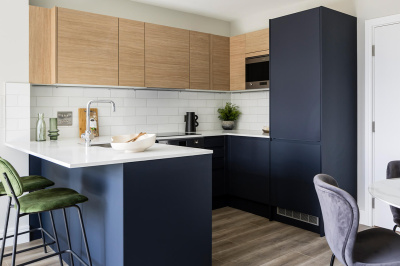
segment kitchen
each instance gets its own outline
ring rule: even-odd
[[[205,148],[213,150],[212,159],[206,159],[213,163],[208,172],[212,172],[213,192],[212,202],[214,209],[228,206],[285,223],[316,232],[323,235],[320,211],[314,189],[310,184],[304,187],[298,187],[299,184],[287,187],[288,183],[282,179],[273,179],[273,176],[293,176],[297,170],[293,165],[292,173],[286,169],[289,162],[297,162],[300,170],[302,165],[307,164],[310,160],[300,161],[295,158],[306,158],[310,156],[314,156],[316,166],[307,173],[303,174],[307,176],[313,176],[321,171],[319,164],[331,169],[336,167],[326,162],[331,155],[327,152],[334,147],[328,145],[335,145],[339,147],[337,151],[341,154],[340,145],[325,143],[321,144],[329,146],[328,150],[319,155],[314,152],[319,148],[318,143],[313,143],[307,151],[302,148],[308,143],[297,143],[296,147],[279,140],[280,136],[276,135],[270,137],[278,140],[270,142],[269,134],[263,133],[262,128],[271,126],[272,134],[280,129],[284,140],[298,140],[307,139],[300,136],[303,131],[296,132],[283,126],[288,123],[292,124],[295,128],[301,128],[311,121],[305,122],[300,115],[295,119],[285,123],[281,122],[288,118],[280,108],[284,106],[294,106],[299,110],[308,110],[302,106],[295,106],[300,102],[305,103],[310,96],[317,97],[314,91],[308,91],[303,94],[298,94],[289,102],[285,102],[287,94],[296,92],[280,90],[281,94],[276,94],[264,88],[251,90],[245,90],[245,79],[246,65],[245,60],[248,54],[253,54],[256,50],[266,51],[271,55],[272,72],[282,67],[281,72],[274,74],[286,73],[286,75],[298,76],[297,80],[305,82],[305,78],[309,73],[289,73],[287,66],[301,61],[304,65],[304,59],[299,56],[298,50],[294,49],[280,52],[282,54],[290,54],[290,62],[286,61],[284,66],[280,66],[280,62],[284,62],[284,57],[280,60],[276,59],[275,68],[273,68],[274,61],[273,57],[274,41],[278,42],[278,38],[273,39],[273,28],[270,23],[270,41],[268,49],[264,48],[252,50],[247,47],[247,40],[251,40],[251,32],[261,32],[259,31],[249,31],[243,34],[234,34],[229,38],[215,34],[216,37],[206,35],[206,43],[210,43],[210,50],[201,50],[197,47],[192,48],[191,44],[198,44],[204,40],[204,33],[199,29],[182,34],[182,30],[177,26],[173,29],[163,26],[161,30],[157,28],[156,21],[150,21],[154,24],[140,22],[143,28],[142,39],[144,54],[142,53],[143,60],[139,62],[128,62],[123,60],[130,57],[121,57],[124,48],[121,44],[123,37],[121,27],[117,36],[118,42],[114,43],[119,53],[114,54],[115,62],[119,63],[116,68],[109,66],[106,75],[94,78],[89,75],[85,75],[79,67],[69,66],[67,61],[63,62],[66,57],[62,54],[63,50],[68,52],[68,48],[71,44],[71,38],[66,38],[61,34],[62,24],[63,19],[60,10],[65,9],[60,7],[58,11],[59,18],[58,30],[59,34],[58,41],[65,38],[64,45],[58,42],[58,67],[46,64],[47,70],[38,69],[43,72],[36,77],[50,79],[50,82],[33,81],[30,74],[30,83],[14,83],[8,78],[5,87],[5,100],[6,104],[5,111],[7,115],[6,120],[5,136],[6,142],[10,146],[23,139],[28,140],[35,140],[36,131],[37,113],[44,113],[46,124],[49,118],[59,117],[57,112],[72,112],[72,126],[58,126],[60,136],[58,142],[62,145],[62,141],[72,138],[78,139],[80,127],[79,123],[78,108],[84,108],[89,100],[112,100],[116,105],[116,109],[113,113],[109,105],[101,104],[93,104],[91,108],[98,108],[98,131],[100,135],[105,137],[118,135],[143,132],[156,133],[185,132],[184,116],[188,112],[195,112],[198,117],[196,131],[203,140]],[[351,94],[348,95],[352,108],[348,109],[342,108],[335,114],[344,117],[350,113],[349,120],[344,119],[338,124],[327,125],[326,120],[322,119],[322,125],[315,125],[323,128],[322,135],[326,134],[325,127],[343,141],[341,145],[353,147],[348,154],[350,160],[347,167],[342,167],[341,171],[348,173],[350,177],[342,180],[348,180],[349,184],[343,184],[346,190],[350,190],[355,198],[357,188],[356,157],[356,146],[357,141],[356,130],[356,87],[355,82],[356,72],[353,67],[351,78],[352,87]],[[218,108],[223,108],[227,101],[237,105],[242,113],[237,122],[233,131],[222,131],[221,122],[218,118]],[[177,64],[182,60],[187,67],[176,76],[168,65],[172,62],[170,56],[163,58],[163,53],[170,55],[178,49],[180,53],[176,58],[179,62],[171,65]],[[160,54],[160,45],[170,44],[177,38],[182,38],[183,34],[189,41],[185,49],[185,54],[181,53],[181,47],[179,48],[173,47]],[[134,68],[127,67],[125,73],[127,77],[141,77],[135,73],[143,72],[142,80],[126,80],[122,79],[124,64],[133,64],[143,64],[141,68],[136,66],[134,76],[128,71]],[[288,194],[295,200],[302,199],[295,204],[286,197],[280,193],[284,188],[289,190]],[[127,18],[121,19],[122,15],[113,15],[119,23],[115,24],[117,28],[122,26],[121,21],[130,24]],[[350,53],[354,64],[358,60],[354,56],[356,52],[355,40],[351,39],[354,45]],[[350,135],[347,140],[339,130],[344,127],[349,128]],[[305,47],[300,48],[304,56],[312,54],[312,51],[306,50],[309,43],[304,43]],[[340,87],[344,90],[336,90],[336,93],[341,95],[343,101],[347,92],[344,85]],[[323,102],[328,99],[332,106],[343,105],[333,102],[336,96],[330,95],[327,99],[323,99]],[[286,41],[293,43],[293,40],[280,40],[275,47],[275,51],[284,46],[282,42]],[[333,115],[331,106],[322,113]],[[201,72],[201,67],[208,67],[207,75]],[[195,56],[206,58],[205,64],[198,60]],[[327,55],[336,48],[333,47],[323,47],[328,50]],[[329,75],[324,74],[321,80],[330,80]],[[107,74],[111,74],[118,83],[114,83]],[[93,144],[105,140],[100,138],[93,140]],[[249,177],[253,177],[256,183],[248,183]],[[53,73],[52,71],[56,71],[54,75],[47,76],[42,73]],[[76,21],[81,21],[86,16],[79,16]],[[96,151],[101,151],[102,147],[92,147]],[[218,256],[213,257],[213,263],[218,262]],[[49,26],[47,34],[52,35],[52,30]],[[123,82],[134,82],[134,85],[123,84]],[[236,86],[239,91],[228,91]],[[80,60],[81,55],[76,55],[75,61]],[[196,42],[190,42],[191,38],[198,38]],[[167,71],[161,77],[160,70]],[[211,157],[206,153],[198,156]],[[154,42],[145,40],[154,37]],[[127,44],[132,44],[132,40],[127,39]],[[317,25],[318,21],[313,21],[311,25]],[[156,40],[168,40],[168,41],[160,43]],[[276,86],[287,86],[276,82]],[[45,144],[53,145],[48,139]],[[354,30],[351,37],[357,37]],[[220,176],[219,182],[213,177]],[[75,45],[83,47],[82,42]],[[209,179],[210,175],[206,174],[205,179]],[[62,183],[62,175],[60,180],[55,183]],[[55,5],[49,2],[49,8]],[[281,15],[287,15],[294,12],[288,12]],[[329,140],[335,138],[335,136],[329,136]],[[66,7],[72,9],[79,10],[79,8]],[[16,166],[17,170],[25,168]],[[334,58],[325,57],[329,60],[334,60]],[[275,85],[272,79],[271,88]],[[171,30],[169,36],[166,29]],[[17,109],[19,114],[13,115]],[[303,220],[295,218],[299,215]],[[102,264],[100,260],[94,264]],[[280,25],[277,21],[276,30]],[[110,60],[106,59],[106,62],[111,64]],[[278,165],[283,168],[273,168]],[[314,76],[311,80],[318,80]],[[51,81],[54,77],[58,81]],[[204,85],[208,89],[203,91]],[[39,70],[30,68],[30,71]],[[353,20],[353,26],[355,31],[355,24]],[[182,45],[182,40],[177,44]],[[298,61],[293,60],[298,56]],[[200,82],[195,82],[197,77]],[[45,56],[39,56],[43,60]],[[54,85],[42,85],[44,84],[56,84]],[[315,98],[309,101],[315,102]],[[280,53],[276,52],[277,58]],[[317,142],[315,137],[312,141]],[[126,54],[130,55],[128,49]],[[281,79],[288,82],[293,81]],[[213,190],[219,188],[218,192]],[[135,41],[141,38],[134,38]],[[192,62],[199,62],[197,65]],[[172,35],[176,37],[168,38]],[[30,151],[31,156],[34,151]],[[244,175],[248,179],[243,179]],[[263,28],[262,33],[266,32]],[[297,134],[294,138],[293,133]],[[64,22],[68,20],[67,16]],[[51,13],[48,18],[52,17]],[[147,54],[151,55],[150,59]],[[285,132],[289,132],[287,136]],[[157,143],[154,147],[158,147]],[[22,150],[17,147],[13,147]]]

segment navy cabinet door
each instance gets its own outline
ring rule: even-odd
[[[271,147],[271,205],[312,215],[319,216],[320,212],[319,202],[314,188],[313,179],[315,175],[320,173],[321,169],[321,159],[320,161],[321,150],[320,145],[307,143],[285,141],[271,140]]]
[[[271,138],[308,141],[320,141],[321,92],[320,49],[320,32],[319,15],[320,9],[313,9],[311,10],[282,17],[270,20],[270,122]]]
[[[228,141],[229,182],[228,189],[230,195],[257,202],[261,203],[268,204],[269,200],[269,143],[270,143],[269,139],[261,138],[241,137],[231,136]]]

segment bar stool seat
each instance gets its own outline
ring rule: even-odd
[[[20,205],[20,213],[34,213],[47,211],[65,208],[73,206],[77,204],[82,203],[88,201],[88,198],[71,189],[67,188],[50,188],[52,189],[39,190],[20,197],[18,198]]]
[[[20,177],[21,184],[22,182],[24,192],[27,192],[34,191],[46,188],[54,185],[54,182],[53,182],[46,178],[38,175],[30,175],[32,176],[28,176]],[[5,195],[6,191],[1,181],[0,184],[0,195]]]

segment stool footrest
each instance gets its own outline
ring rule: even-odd
[[[70,250],[64,250],[64,251],[53,253],[49,255],[36,259],[20,264],[17,265],[19,266],[23,266],[31,264],[42,260],[50,258],[54,256],[57,256],[61,254],[68,253],[72,254],[75,258],[81,262],[81,264],[85,265],[86,266],[90,266],[80,258],[74,251]]]
[[[25,252],[36,249],[41,248],[45,246],[49,246],[56,243],[55,242],[54,240],[53,242],[40,245],[39,245],[25,249],[17,251],[16,254],[22,253]],[[12,255],[12,253],[7,253],[9,254],[4,254],[3,257],[7,257]]]
[[[28,233],[34,232],[37,231],[43,231],[51,240],[55,241],[54,237],[44,229],[42,228],[36,228],[34,229],[33,229],[26,231],[18,233],[18,236],[21,235]],[[6,237],[6,239],[14,237],[14,233],[13,235],[10,235]],[[4,240],[2,239],[4,238],[0,238],[0,241]]]

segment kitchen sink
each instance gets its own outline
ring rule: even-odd
[[[113,147],[111,145],[111,143],[105,143],[101,144],[91,144],[92,147],[98,147],[109,148]]]

